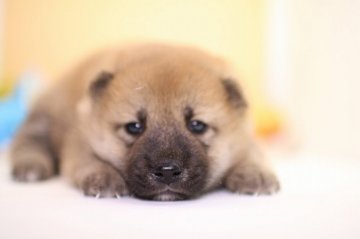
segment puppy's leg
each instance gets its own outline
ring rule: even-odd
[[[83,193],[88,196],[99,197],[119,197],[127,194],[127,188],[124,180],[119,171],[116,169],[109,163],[103,160],[95,154],[85,141],[79,139],[82,137],[76,133],[72,133],[68,138],[62,156],[61,172],[77,187],[82,190]]]
[[[12,175],[15,180],[25,182],[43,180],[53,176],[56,172],[57,164],[50,137],[50,118],[47,114],[46,111],[39,108],[36,108],[29,116],[15,138],[10,154],[12,165]]]
[[[229,172],[225,178],[224,183],[225,185],[230,191],[235,192],[242,194],[254,195],[265,194],[272,194],[280,190],[280,185],[278,180],[275,174],[271,168],[264,160],[262,155],[256,147],[257,146],[252,146],[244,156],[244,157],[238,160]]]

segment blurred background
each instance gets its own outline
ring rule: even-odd
[[[7,145],[14,132],[26,114],[30,102],[43,89],[57,81],[64,72],[81,59],[99,49],[113,45],[135,42],[163,42],[196,46],[221,56],[233,63],[239,74],[252,106],[251,116],[259,138],[270,145],[292,151],[303,151],[333,156],[360,157],[360,70],[360,1],[354,0],[222,0],[106,0],[61,0],[0,0],[0,145]]]

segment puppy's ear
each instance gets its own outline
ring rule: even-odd
[[[93,98],[96,98],[100,96],[104,91],[110,82],[114,77],[115,76],[111,73],[106,71],[102,71],[97,75],[95,80],[91,83],[90,88],[90,93]]]
[[[245,109],[247,106],[248,105],[244,95],[240,88],[234,80],[229,78],[224,78],[226,79],[222,79],[222,84],[224,88],[227,95],[227,99],[230,104],[234,107],[238,109]]]

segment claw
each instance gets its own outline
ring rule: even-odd
[[[99,199],[101,195],[101,194],[102,193],[98,192],[95,197],[97,199]]]
[[[120,200],[121,198],[121,196],[117,193],[115,193],[116,198]]]

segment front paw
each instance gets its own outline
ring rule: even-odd
[[[52,176],[52,171],[45,165],[38,162],[29,160],[30,161],[19,162],[13,165],[12,172],[12,176],[15,181],[24,182],[32,182],[44,180]]]
[[[277,193],[280,189],[280,185],[278,180],[274,173],[271,170],[258,167],[239,167],[232,170],[225,180],[225,185],[230,191],[242,194],[253,195],[267,195]]]
[[[118,197],[123,196],[128,194],[127,188],[124,180],[120,174],[113,172],[106,172],[100,171],[102,172],[94,172],[90,173],[84,177],[80,185],[81,189],[86,196],[90,196],[98,198],[109,197]]]

